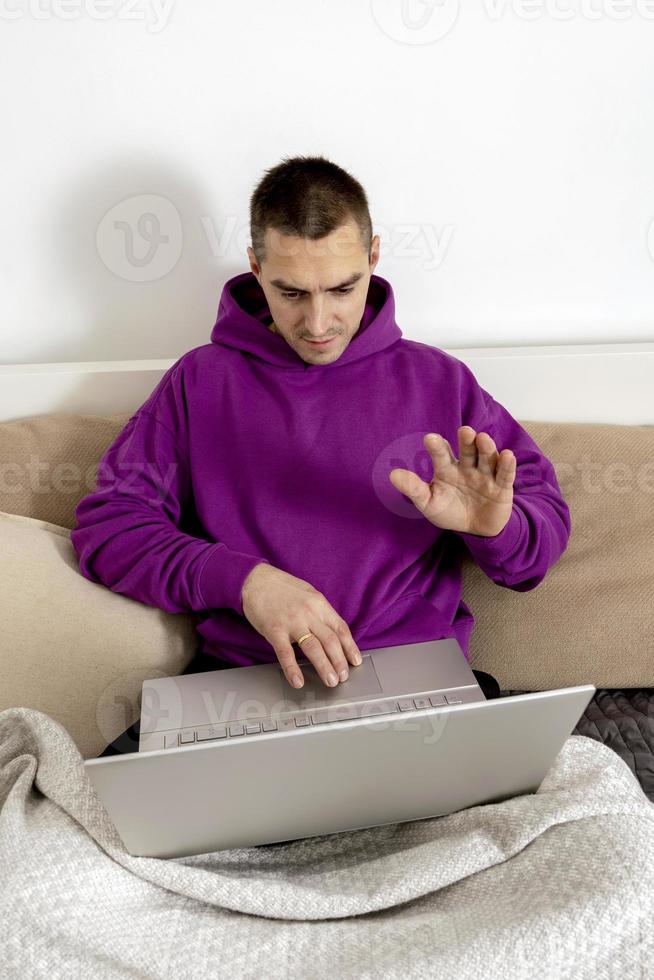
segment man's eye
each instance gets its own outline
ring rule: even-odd
[[[340,295],[345,295],[351,292],[354,287],[343,287],[334,291]],[[298,296],[298,292],[283,292],[282,295],[284,298],[293,299]]]

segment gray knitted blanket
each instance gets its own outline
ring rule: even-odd
[[[47,715],[32,709],[14,708],[0,712],[0,977],[5,978],[101,978],[331,978],[578,978],[652,977],[654,940],[654,810],[628,766],[610,748],[585,736],[570,736],[538,792],[441,817],[283,843],[167,860],[129,856],[86,776],[81,755],[65,729]]]

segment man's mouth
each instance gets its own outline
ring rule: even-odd
[[[328,346],[332,341],[336,339],[335,337],[331,337],[324,341],[318,342],[310,340],[305,340],[308,344],[319,349]]]

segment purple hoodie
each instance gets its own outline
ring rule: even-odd
[[[83,576],[138,601],[174,613],[193,613],[203,652],[239,666],[276,661],[274,649],[244,618],[240,590],[251,569],[262,560],[304,580],[319,590],[347,623],[360,650],[455,636],[467,657],[474,618],[462,598],[461,558],[465,548],[492,582],[519,592],[535,589],[568,546],[571,519],[552,465],[526,431],[477,381],[465,363],[429,344],[404,339],[396,322],[393,290],[387,280],[373,274],[360,327],[339,358],[328,364],[308,364],[280,336],[267,329],[272,320],[263,291],[251,271],[233,277],[224,286],[210,342],[184,353],[168,370],[101,459],[95,491],[80,500],[71,537]],[[410,469],[429,482],[434,468],[421,439],[430,431],[443,435],[458,458],[457,427],[467,424],[492,436],[498,449],[511,448],[517,460],[512,516],[495,538],[443,530],[430,523],[388,480],[393,467]]]

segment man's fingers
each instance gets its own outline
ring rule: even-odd
[[[457,462],[448,441],[438,433],[429,433],[425,436],[423,441],[431,456],[434,466],[435,475],[438,475],[438,469],[446,467]]]
[[[515,479],[517,467],[517,461],[515,455],[509,450],[503,450],[499,457],[496,475],[496,483],[503,489],[508,489],[513,486]]]
[[[352,635],[348,624],[343,621],[335,626],[335,630],[338,635],[346,655],[352,664],[356,666],[360,665],[362,661],[361,653]]]
[[[303,676],[297,662],[293,648],[289,640],[280,633],[274,637],[274,647],[277,658],[290,685],[294,687],[302,687],[304,682]],[[298,678],[300,683],[294,683],[294,678]]]
[[[496,446],[493,439],[485,431],[477,434],[475,440],[477,447],[479,456],[478,461],[478,470],[488,476],[495,477],[498,456]]]
[[[320,673],[323,678],[328,677],[333,668],[336,673],[341,682],[347,681],[349,674],[348,653],[354,662],[355,656],[350,645],[354,643],[347,624],[337,622],[332,626],[322,623],[314,627],[314,632],[319,640],[330,663],[322,664],[326,674]]]
[[[477,464],[477,457],[478,453],[475,435],[475,430],[468,425],[459,427],[458,432],[459,455],[460,463],[463,469],[467,469],[474,468]]]
[[[311,635],[302,641],[300,648],[306,659],[312,663],[325,685],[331,687],[337,686],[339,679],[330,660],[325,653],[321,642],[317,635],[320,627],[315,626],[316,632],[311,631]],[[302,687],[304,683],[304,677],[298,664],[289,638],[280,637],[275,641],[275,651],[278,659],[288,681],[294,687]],[[294,682],[295,677],[299,678],[300,684]],[[310,631],[305,628],[300,635]]]
[[[327,630],[336,641],[336,638],[330,628],[320,624],[313,627],[311,636],[302,641],[301,648],[304,654],[312,663],[325,685],[329,687],[334,687],[338,685],[339,679],[333,664],[323,648],[323,640],[325,643]],[[342,669],[341,663],[346,666],[341,650],[340,662],[336,654],[332,654],[339,663],[338,670]]]
[[[348,625],[343,619],[337,618],[332,626],[320,620],[314,620],[313,626],[308,626],[296,632],[300,638],[306,633],[311,633],[302,642],[299,648],[306,659],[310,661],[326,686],[333,687],[349,678],[349,660],[352,665],[359,666],[363,660]],[[275,653],[289,683],[293,686],[301,687],[304,683],[304,677],[297,662],[293,646],[297,641],[279,632],[273,636]],[[299,685],[294,684],[292,679],[297,676],[301,680]]]

